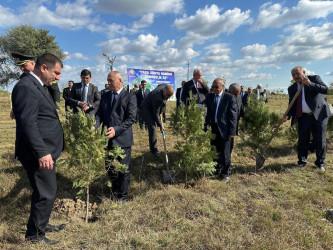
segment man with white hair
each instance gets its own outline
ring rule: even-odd
[[[182,102],[186,105],[190,104],[189,103],[190,93],[192,93],[192,96],[197,96],[197,100],[198,104],[200,104],[206,99],[206,95],[210,92],[209,88],[205,82],[204,84],[202,77],[202,73],[200,69],[195,69],[193,72],[193,78],[189,81],[184,84],[182,96]]]

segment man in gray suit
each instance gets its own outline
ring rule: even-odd
[[[144,100],[141,106],[141,111],[143,118],[145,122],[148,127],[150,152],[156,157],[160,158],[158,151],[157,144],[156,129],[157,125],[163,133],[164,128],[160,119],[160,115],[163,111],[165,107],[167,100],[173,95],[174,91],[173,86],[164,84],[166,85],[160,85],[151,92],[148,95]]]
[[[97,112],[99,105],[101,97],[99,90],[98,92],[98,87],[91,83],[91,72],[87,69],[85,69],[81,71],[81,82],[79,83],[75,83],[72,88],[70,94],[69,100],[73,109],[73,113],[77,113],[79,108],[87,114],[93,115]]]
[[[318,75],[308,75],[306,78],[306,73],[303,67],[297,66],[290,71],[295,82],[288,88],[289,104],[298,90],[301,84],[305,84],[297,99],[290,110],[287,116],[282,118],[282,122],[292,117],[292,125],[298,122],[298,166],[301,167],[306,166],[309,147],[311,130],[313,132],[313,137],[315,145],[316,155],[316,159],[315,163],[316,167],[322,171],[325,171],[324,164],[326,153],[326,134],[328,118],[328,106],[323,95],[328,93],[328,88]]]

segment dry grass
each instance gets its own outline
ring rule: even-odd
[[[255,163],[248,149],[237,148],[238,137],[232,158],[233,164],[231,181],[227,184],[216,180],[204,178],[196,182],[188,189],[183,189],[183,184],[165,185],[161,184],[163,163],[154,159],[149,152],[147,131],[140,131],[137,123],[134,127],[135,143],[132,153],[132,179],[130,193],[130,201],[121,206],[109,199],[110,190],[98,181],[92,188],[93,195],[92,199],[98,206],[94,221],[87,224],[78,216],[79,212],[70,214],[56,208],[52,214],[51,223],[68,223],[66,230],[47,235],[62,242],[53,249],[125,249],[129,248],[150,249],[323,249],[332,249],[333,241],[333,224],[324,219],[325,210],[333,207],[332,198],[333,194],[332,145],[328,145],[327,162],[327,171],[322,173],[313,168],[314,154],[310,155],[308,167],[300,168],[292,168],[296,162],[296,153],[293,143],[289,143],[285,137],[276,138],[269,147],[264,170],[254,173]],[[33,245],[24,243],[25,224],[29,213],[30,189],[25,173],[19,163],[13,159],[15,132],[15,123],[9,119],[9,95],[1,90],[0,97],[1,120],[0,125],[1,150],[0,167],[0,249],[46,249],[41,245]],[[75,192],[71,187],[71,174],[64,166],[57,169],[58,177],[58,201],[75,201]],[[176,140],[167,126],[166,134],[171,165],[178,160],[173,148]],[[282,113],[286,107],[287,98],[272,98],[268,104],[272,110]],[[168,103],[168,114],[174,107],[174,103]],[[159,136],[159,147],[162,151],[162,140]]]

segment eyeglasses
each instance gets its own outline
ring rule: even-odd
[[[216,85],[212,85],[212,88],[215,88],[217,89],[221,86]]]

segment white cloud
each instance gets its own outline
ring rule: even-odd
[[[152,53],[156,49],[158,38],[158,36],[154,36],[150,34],[145,35],[141,34],[133,41],[128,40],[128,38],[124,37],[121,38],[111,39],[109,41],[101,43],[100,45],[102,46],[102,51],[108,54],[134,53],[141,54],[148,53]]]
[[[225,11],[224,13],[220,15],[220,10],[217,5],[214,4],[209,7],[205,5],[205,9],[201,10],[201,9],[197,10],[195,15],[189,17],[185,16],[180,19],[176,19],[174,23],[178,29],[183,30],[194,32],[201,35],[208,36],[214,36],[222,32],[231,33],[235,31],[238,27],[242,25],[251,22],[249,17],[250,11],[241,12],[239,8],[234,9]]]
[[[201,54],[197,52],[190,48],[184,49],[185,50],[180,50],[176,48],[168,48],[164,50],[157,49],[156,52],[148,56],[144,56],[142,59],[143,62],[149,65],[151,65],[161,67],[166,67],[177,66],[180,64],[185,64],[187,60],[189,60]]]
[[[326,72],[325,75],[328,76],[333,76],[333,71],[331,72]]]
[[[273,78],[272,74],[261,73],[259,74],[254,73],[250,73],[239,77],[240,80],[269,80]]]
[[[333,1],[320,1],[300,0],[296,6],[289,9],[289,8],[284,7],[279,3],[273,4],[270,2],[261,6],[260,14],[259,12],[257,19],[253,24],[252,29],[254,30],[258,30],[270,27],[273,28],[278,28],[284,25],[296,22],[315,18],[316,19],[320,18],[324,18],[328,15],[333,12]]]
[[[179,13],[182,9],[184,4],[184,0],[153,0],[155,1],[147,0],[135,0],[137,1],[129,0],[96,0],[96,8],[101,11],[119,14],[123,13],[131,15],[142,15],[148,13]]]
[[[76,59],[85,60],[89,60],[89,58],[85,56],[81,53],[72,53],[74,54],[70,54],[71,59]]]
[[[147,14],[143,16],[142,17],[139,21],[135,21],[132,25],[131,29],[136,30],[144,28],[150,25],[154,22],[154,14],[152,13],[148,13],[150,14]]]
[[[228,48],[227,44],[213,44],[203,48],[207,51],[203,58],[201,58],[201,62],[206,63],[212,63],[224,61],[228,61],[230,59],[229,56],[231,50],[232,49]]]
[[[266,45],[256,43],[256,44],[246,46],[241,49],[240,52],[242,56],[255,55],[262,55],[266,53],[267,47]]]
[[[183,47],[187,41],[191,44],[195,43],[199,43],[207,39],[218,36],[222,32],[228,33],[233,33],[238,27],[242,25],[251,23],[252,21],[250,17],[250,10],[243,12],[238,8],[234,8],[233,10],[228,10],[221,14],[220,13],[221,9],[216,5],[214,4],[209,7],[205,5],[205,9],[198,9],[195,15],[188,17],[186,15],[182,18],[175,20],[174,24],[179,30],[183,30],[187,31],[187,36],[182,39],[181,44]]]
[[[7,27],[15,25],[19,22],[18,21],[15,14],[13,14],[14,11],[9,8],[6,8],[0,5],[0,27]]]

